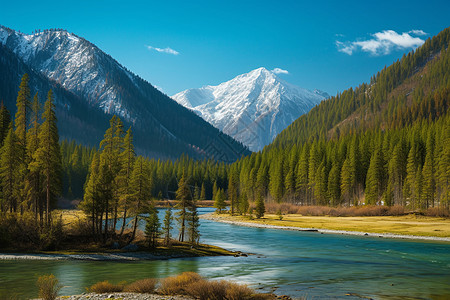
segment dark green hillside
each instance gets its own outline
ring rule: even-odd
[[[308,113],[302,116],[277,136],[275,140],[268,148],[294,144],[301,144],[311,139],[320,138],[328,138],[373,128],[387,129],[409,125],[418,120],[438,117],[446,113],[448,106],[448,96],[450,85],[449,71],[450,71],[448,47],[450,36],[450,28],[446,28],[434,38],[427,40],[425,44],[416,50],[409,53],[393,64],[374,75],[369,83],[365,83],[354,89],[351,88],[323,102]]]

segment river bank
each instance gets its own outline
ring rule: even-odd
[[[64,296],[57,297],[56,299],[61,300],[95,300],[110,299],[133,300],[193,300],[194,298],[186,296],[168,296],[153,294],[129,293],[104,293],[102,294],[90,293],[80,295]],[[36,300],[41,300],[39,299],[33,299]]]
[[[183,244],[181,245],[175,245],[172,247],[161,247],[153,252],[137,251],[130,252],[117,250],[111,250],[100,252],[78,252],[74,251],[70,252],[59,251],[32,253],[22,253],[18,252],[0,253],[0,260],[71,260],[94,261],[129,261],[152,260],[162,260],[193,257],[218,256],[233,256],[240,255],[239,253],[227,250],[216,246],[201,244],[193,247]]]
[[[225,214],[208,213],[200,216],[201,218],[209,220],[241,226],[260,228],[316,232],[322,234],[339,234],[400,239],[410,239],[445,242],[450,242],[450,220],[446,219],[437,219],[435,223],[431,222],[422,222],[412,217],[321,217],[308,216],[288,215],[283,216],[283,220],[279,220],[279,216],[275,215],[266,215],[265,218],[251,220],[247,217],[241,216],[232,216]],[[412,227],[409,232],[413,233],[415,229],[416,234],[401,234],[409,224]],[[433,230],[437,230],[435,235],[429,235]],[[440,229],[427,228],[434,225]],[[402,229],[398,230],[399,224]]]

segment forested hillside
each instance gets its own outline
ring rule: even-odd
[[[274,142],[259,153],[255,153],[234,164],[230,171],[240,191],[255,199],[259,194],[276,201],[287,201],[305,205],[353,205],[364,204],[407,205],[414,209],[449,205],[450,155],[450,118],[448,111],[450,92],[450,52],[448,48],[450,37],[450,29],[447,28],[434,38],[427,40],[424,45],[374,76],[369,84],[363,84],[354,90],[351,88],[325,101],[297,120],[277,137]]]

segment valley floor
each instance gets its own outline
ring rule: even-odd
[[[245,216],[231,216],[228,214],[219,214],[211,213],[200,217],[215,221],[244,226],[290,230],[311,231],[316,231],[322,233],[362,235],[381,237],[411,239],[418,239],[450,242],[450,219],[446,218],[428,217],[412,215],[400,216],[335,217],[325,216],[305,216],[294,214],[283,215],[283,219],[279,221],[279,215],[267,214],[261,219],[254,219],[252,220]]]

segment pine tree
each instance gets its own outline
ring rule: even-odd
[[[129,207],[133,192],[131,189],[131,176],[135,159],[135,153],[133,143],[133,135],[130,127],[123,140],[122,153],[120,153],[120,159],[122,167],[118,176],[117,180],[119,187],[119,196],[120,206],[123,210],[123,221],[120,235],[122,235],[124,231],[126,224],[127,213]]]
[[[309,163],[308,165],[309,157],[309,146],[304,146],[301,153],[300,158],[297,169],[296,184],[296,190],[297,198],[299,198],[302,204],[306,204],[309,200],[308,193],[308,184],[309,180],[308,177]]]
[[[225,198],[225,194],[223,190],[221,189],[219,189],[216,193],[214,201],[214,208],[216,208],[216,213],[221,214],[222,212],[226,207]]]
[[[265,209],[264,198],[261,196],[263,195],[259,195],[255,203],[255,214],[257,219],[264,217]]]
[[[17,212],[17,203],[19,195],[19,188],[18,184],[20,175],[17,168],[20,159],[19,154],[17,150],[17,139],[13,130],[11,126],[5,138],[3,147],[1,148],[0,165],[0,175],[3,198],[2,200],[1,210],[5,211],[9,208],[9,212]]]
[[[205,182],[202,182],[200,196],[199,200],[206,200],[206,195]]]
[[[169,206],[166,211],[163,223],[163,228],[162,228],[164,236],[164,242],[165,246],[169,246],[171,238],[171,232],[173,228],[172,224],[173,222],[172,210],[170,206]]]
[[[40,170],[45,192],[46,206],[46,225],[50,226],[50,209],[56,202],[56,198],[60,195],[62,187],[61,177],[62,171],[62,162],[59,141],[59,136],[57,126],[57,121],[55,113],[55,106],[53,100],[53,94],[51,90],[48,93],[47,100],[44,105],[43,122],[40,128],[38,137],[39,141],[39,147],[35,152],[33,156],[33,161],[29,167],[30,171]]]
[[[160,234],[160,227],[161,225],[159,221],[157,210],[152,207],[149,212],[149,216],[144,220],[146,220],[145,233],[148,243],[149,248],[155,248],[157,244],[157,239]]]
[[[24,74],[21,80],[21,85],[20,83],[19,90],[16,105],[17,105],[17,109],[15,117],[15,133],[17,137],[18,142],[21,146],[21,150],[20,154],[21,156],[21,160],[25,162],[26,137],[28,122],[28,109],[30,105],[30,101],[31,97],[30,89],[28,84],[29,82],[29,78],[28,74]]]
[[[11,121],[11,117],[9,112],[2,101],[0,107],[0,147],[3,146],[4,139],[5,139],[8,132]]]
[[[425,204],[425,209],[431,206],[434,207],[435,189],[435,171],[434,154],[435,142],[433,133],[429,133],[427,141],[425,162],[423,168],[423,197],[422,197]]]
[[[43,221],[42,214],[43,212],[41,208],[43,207],[42,199],[42,195],[41,191],[42,189],[41,182],[42,184],[41,172],[40,168],[33,171],[29,170],[30,171],[26,174],[25,183],[25,191],[26,197],[34,211],[35,215],[35,219],[37,220],[38,213],[40,213],[41,225]],[[33,157],[39,147],[39,134],[40,126],[39,122],[40,116],[40,105],[37,92],[33,99],[32,110],[32,114],[31,127],[27,133],[27,162],[32,163],[34,159]]]
[[[228,199],[230,202],[230,211],[231,215],[235,215],[234,214],[238,208],[238,180],[237,176],[236,171],[233,167],[230,171],[229,177],[228,188]]]
[[[186,224],[189,217],[188,209],[193,205],[192,201],[191,192],[184,174],[184,172],[178,184],[178,188],[176,192],[176,199],[179,201],[176,207],[180,210],[177,213],[177,219],[180,225],[179,236],[179,241],[183,242],[185,238]]]
[[[18,145],[17,150],[19,157],[18,163],[16,167],[18,171],[19,175],[18,188],[19,192],[18,196],[18,200],[22,206],[22,210],[23,209],[25,197],[24,185],[25,183],[25,178],[28,170],[27,165],[28,162],[26,154],[27,146],[26,144],[27,140],[28,112],[30,104],[30,100],[31,96],[29,87],[28,82],[29,82],[29,78],[28,74],[24,74],[21,81],[18,94],[16,103],[17,109],[15,116],[15,134],[17,139]]]
[[[123,125],[120,119],[114,115],[110,121],[110,126],[106,131],[103,139],[100,143],[100,173],[102,196],[102,201],[104,204],[105,219],[104,230],[104,239],[106,239],[108,235],[108,230],[110,226],[109,221],[109,215],[112,211],[114,217],[113,222],[113,228],[115,228],[117,219],[118,208],[120,192],[120,187],[118,181],[119,174],[122,168],[122,164],[120,159],[120,155],[122,151],[123,144]]]
[[[241,214],[245,215],[248,211],[249,207],[249,203],[248,199],[247,194],[248,193],[244,192],[240,195],[239,206],[239,210]]]
[[[283,196],[284,189],[283,178],[283,161],[282,156],[279,156],[278,159],[273,161],[271,167],[272,165],[270,172],[270,178],[269,185],[270,193],[276,202],[280,202]]]
[[[338,162],[334,162],[329,174],[328,183],[328,192],[331,203],[331,205],[336,206],[340,205],[341,194],[340,185],[341,187],[340,176],[341,170]]]
[[[376,149],[371,159],[367,175],[365,196],[366,204],[372,205],[376,205],[382,192],[383,164],[381,154],[381,149]]]
[[[213,185],[212,196],[213,198],[211,199],[215,199],[216,197],[216,196],[218,189],[217,184],[217,180],[215,180]]]
[[[417,165],[416,156],[416,147],[414,143],[410,149],[407,159],[406,172],[406,177],[405,182],[403,188],[403,196],[410,204],[413,208],[417,207],[416,199],[418,195],[415,188],[416,174]]]
[[[351,168],[350,159],[346,158],[344,161],[341,171],[341,192],[345,202],[346,200],[348,204],[348,206],[350,206],[350,199],[352,198],[353,188],[351,172]]]
[[[100,235],[102,230],[101,229],[101,223],[99,220],[101,216],[101,212],[102,210],[100,200],[99,188],[98,184],[99,170],[99,154],[95,153],[92,160],[89,170],[89,174],[86,183],[85,193],[84,194],[83,201],[80,206],[87,216],[90,216],[92,221],[92,232],[93,236]]]
[[[131,216],[135,217],[134,218],[133,225],[133,230],[130,242],[135,239],[139,216],[142,212],[143,208],[149,205],[151,206],[151,192],[153,184],[149,179],[151,173],[148,162],[141,156],[136,158],[135,162],[131,176],[131,190],[134,192],[132,196],[132,204],[130,207]]]
[[[200,228],[200,223],[197,208],[194,202],[192,204],[189,208],[189,212],[187,225],[187,230],[189,237],[189,241],[192,245],[196,245],[199,243],[200,235],[199,226]]]

